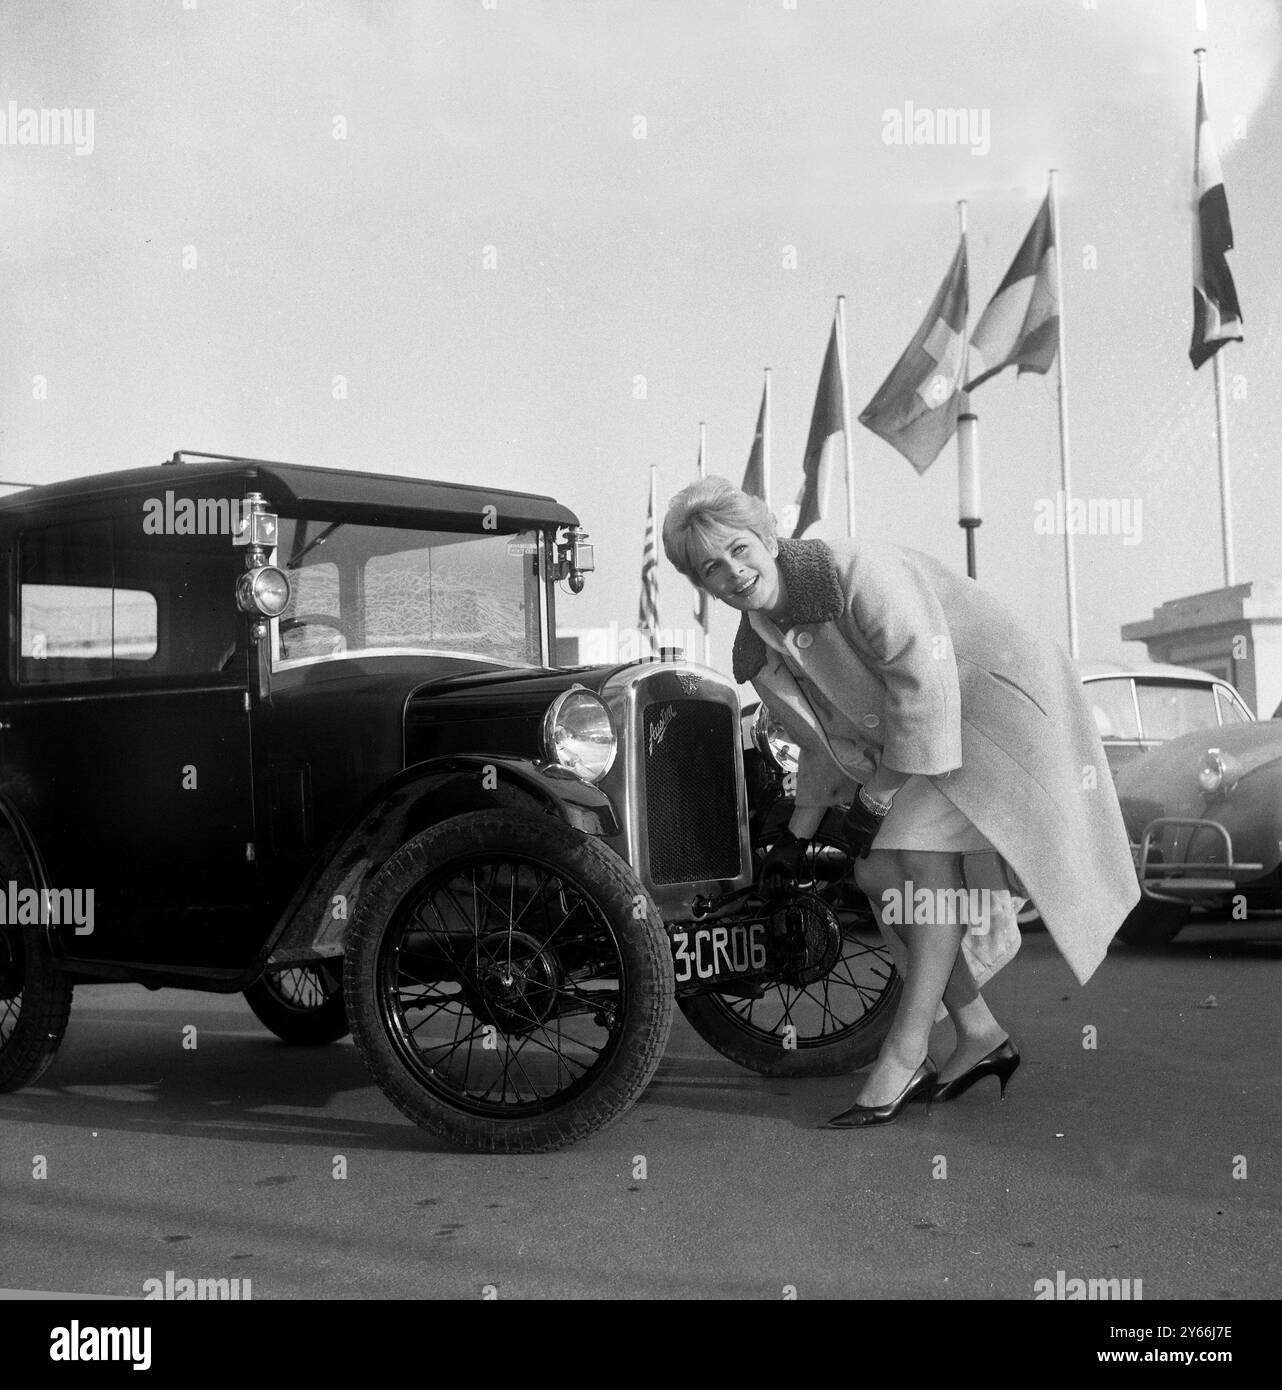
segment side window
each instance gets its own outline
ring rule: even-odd
[[[1216,693],[1221,725],[1230,725],[1250,722],[1242,707],[1226,688],[1222,686],[1216,686]]]
[[[1137,740],[1139,736],[1130,678],[1092,680],[1085,685],[1085,694],[1092,711],[1100,738],[1103,742]]]
[[[233,592],[239,559],[225,537],[143,537],[138,522],[123,520],[56,525],[24,534],[19,540],[20,682],[33,685],[175,676],[186,678],[230,672],[237,647],[237,620]]]
[[[20,621],[19,676],[24,683],[47,684],[112,678],[115,646],[115,615],[110,524],[96,524],[51,528],[22,536],[19,549],[19,599]]]

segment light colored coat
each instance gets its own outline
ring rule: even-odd
[[[923,553],[883,543],[781,539],[778,559],[795,625],[785,640],[787,659],[767,646],[744,614],[734,648],[734,677],[752,684],[802,751],[797,776],[797,805],[822,807],[851,801],[857,787],[882,760],[896,771],[925,775],[982,832],[1019,877],[1075,976],[1084,984],[1104,956],[1115,932],[1139,898],[1136,873],[1105,754],[1077,672],[1064,651],[972,581]],[[810,681],[849,719],[844,737],[822,727],[803,690]]]

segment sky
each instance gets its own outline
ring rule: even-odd
[[[1278,577],[1282,335],[1282,223],[1274,209],[1282,151],[1278,5],[1268,0],[284,0],[6,0],[0,11],[0,105],[92,111],[92,146],[0,144],[0,478],[37,483],[157,462],[183,447],[552,493],[580,515],[599,564],[582,595],[559,598],[563,629],[635,624],[650,466],[656,465],[660,504],[694,477],[699,422],[707,422],[709,471],[740,481],[752,441],[764,366],[773,368],[773,506],[792,502],[836,295],[846,295],[850,402],[857,417],[915,331],[956,249],[958,199],[967,200],[973,325],[1037,211],[1051,166],[1060,170],[1067,375],[1075,494],[1129,502],[1139,533],[1076,538],[1082,655],[1145,657],[1119,630],[1168,599],[1222,585],[1212,370],[1190,368],[1194,47],[1207,47],[1207,95],[1237,241],[1230,259],[1244,314],[1246,341],[1226,347],[1237,579]],[[1055,371],[1044,377],[1006,372],[976,390],[985,516],[977,537],[980,582],[1066,642],[1063,538],[1035,531],[1036,512],[1060,487]],[[923,475],[857,422],[853,428],[856,535],[917,547],[965,569],[953,445]],[[886,114],[906,105],[987,112],[988,147],[888,145]],[[661,560],[660,615],[664,627],[693,628],[690,587]],[[728,670],[733,614],[714,615],[712,664]],[[844,535],[844,496],[834,487],[830,514],[809,535]]]

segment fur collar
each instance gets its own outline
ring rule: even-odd
[[[845,605],[845,596],[839,580],[834,556],[828,545],[820,539],[794,540],[780,538],[777,561],[789,598],[790,614],[795,625],[832,621],[839,617]],[[767,645],[751,625],[747,613],[743,613],[733,647],[732,667],[735,680],[739,683],[748,682],[766,664]]]

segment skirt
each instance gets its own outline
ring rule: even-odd
[[[912,775],[896,795],[874,841],[875,849],[929,851],[964,855],[963,870],[966,887],[982,891],[968,895],[968,903],[973,904],[960,950],[977,988],[981,986],[1016,955],[1021,941],[1017,917],[1027,900],[1009,891],[1006,867],[993,845],[947,797],[926,776]],[[937,1020],[946,1016],[941,1004]]]

